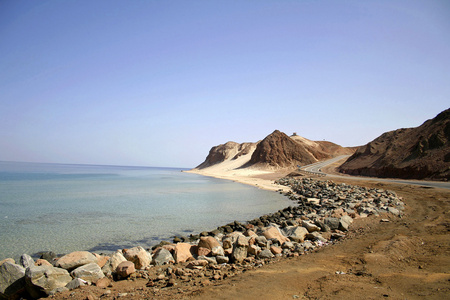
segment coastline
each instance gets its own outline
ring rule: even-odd
[[[111,299],[119,297],[126,299],[144,298],[177,299],[195,298],[210,299],[219,293],[226,299],[242,296],[241,291],[247,289],[250,282],[258,290],[247,290],[249,298],[276,298],[281,295],[296,296],[331,295],[334,291],[334,283],[348,287],[346,294],[356,296],[359,285],[369,288],[374,284],[366,281],[366,273],[378,280],[377,290],[372,292],[373,296],[381,297],[402,295],[407,292],[399,288],[392,290],[385,279],[396,273],[394,281],[407,285],[423,284],[420,276],[413,282],[398,275],[412,273],[423,276],[423,269],[430,273],[431,263],[436,270],[427,275],[423,281],[439,275],[445,280],[450,279],[441,269],[446,264],[433,254],[443,250],[437,246],[430,250],[434,256],[426,255],[421,258],[425,240],[427,246],[441,239],[438,232],[430,234],[429,227],[442,228],[434,221],[444,216],[434,208],[437,204],[445,213],[448,202],[439,199],[447,199],[448,192],[436,190],[436,196],[429,197],[430,203],[421,201],[431,190],[393,183],[362,182],[317,178],[306,176],[283,178],[293,169],[277,171],[238,169],[208,171],[192,169],[184,172],[232,181],[271,191],[289,191],[284,195],[293,200],[292,206],[242,223],[236,221],[222,226],[214,230],[199,233],[195,241],[180,236],[178,241],[163,243],[151,250],[138,247],[123,249],[111,255],[97,254],[97,263],[105,275],[105,280],[89,281],[89,285],[68,290],[64,287],[52,298],[81,300],[89,297]],[[118,268],[112,267],[105,272],[100,263],[112,262],[112,257],[131,255],[131,251],[138,251],[152,260],[152,264],[145,262],[146,267],[134,270],[132,274],[117,277]],[[406,255],[417,257],[422,261],[426,258],[427,264],[419,267],[400,261],[401,269],[399,274],[397,247]],[[442,215],[431,219],[424,229],[423,215]],[[190,257],[185,261],[180,259],[179,251],[188,246],[186,254]],[[381,257],[386,261],[395,260],[395,264],[380,265],[376,260]],[[160,265],[159,259],[162,252],[168,254],[168,260]],[[273,280],[275,275],[278,281],[289,283],[282,289]],[[445,285],[440,281],[433,281],[433,287],[441,288]],[[329,287],[323,288],[319,279],[325,280]],[[315,194],[325,202],[317,203]],[[58,265],[58,259],[54,258],[50,263]],[[108,287],[100,287],[105,281],[109,282]],[[388,190],[399,191],[399,197]],[[401,201],[403,197],[409,199],[405,204]],[[389,253],[390,245],[394,246],[394,251]],[[367,187],[351,186],[360,183]],[[436,289],[439,296],[446,294]],[[131,256],[122,260],[132,261]],[[420,241],[416,236],[420,232]],[[80,281],[79,277],[72,280]],[[362,196],[363,200],[356,200]]]
[[[225,169],[209,168],[206,170],[202,170],[194,168],[194,169],[181,172],[191,173],[220,179],[230,180],[236,182],[253,186],[262,189],[270,191],[279,191],[288,192],[290,188],[283,186],[275,184],[274,181],[278,179],[283,177],[292,171],[290,169],[274,171],[263,170],[249,169]]]

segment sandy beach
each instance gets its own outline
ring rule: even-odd
[[[279,190],[288,191],[288,188],[274,184],[275,180],[285,176],[291,172],[293,168],[277,170],[250,168],[242,168],[250,159],[252,152],[241,156],[236,159],[228,159],[218,164],[202,169],[195,168],[185,172],[198,174],[200,175],[229,180],[254,186],[263,189],[271,191],[275,191]]]

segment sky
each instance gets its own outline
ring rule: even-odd
[[[256,143],[277,129],[290,135],[294,132],[310,140],[327,140],[343,146],[364,145],[388,130],[418,126],[450,107],[450,0],[314,1],[310,0],[144,1],[81,0],[68,1],[0,0],[0,161],[16,161],[149,166],[192,168],[203,162],[211,147],[230,141]]]

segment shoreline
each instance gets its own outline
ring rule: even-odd
[[[277,191],[281,190],[284,192],[288,192],[290,189],[286,187],[275,184],[274,181],[285,176],[293,170],[266,171],[260,170],[238,169],[234,169],[219,171],[208,171],[196,169],[193,169],[181,172],[196,174],[209,177],[228,180],[256,187],[257,188],[266,190],[271,191]]]
[[[243,222],[234,222],[221,226],[216,229],[195,234],[195,240],[188,239],[175,242],[164,242],[152,250],[146,250],[154,260],[164,248],[171,253],[175,261],[176,249],[179,245],[188,245],[192,256],[184,262],[169,261],[161,265],[151,265],[143,269],[136,269],[132,274],[125,277],[116,277],[114,271],[106,276],[111,282],[110,286],[101,288],[94,282],[86,286],[56,294],[51,298],[80,300],[92,295],[96,298],[111,299],[119,297],[126,299],[144,298],[173,299],[199,298],[206,299],[216,294],[218,289],[224,295],[235,296],[235,284],[241,288],[246,288],[245,280],[255,281],[252,276],[263,277],[267,282],[254,282],[255,285],[260,284],[260,288],[267,290],[266,285],[271,288],[267,295],[280,295],[285,293],[271,283],[273,277],[266,274],[268,270],[272,270],[282,277],[292,272],[306,280],[317,290],[321,290],[313,280],[324,278],[332,283],[337,278],[343,280],[350,277],[364,283],[365,271],[358,271],[362,264],[352,256],[366,260],[368,256],[386,255],[384,248],[372,248],[373,242],[363,237],[368,234],[372,238],[385,239],[394,243],[404,243],[404,236],[397,237],[397,226],[407,228],[403,235],[409,234],[411,210],[409,202],[403,203],[402,198],[408,194],[408,201],[414,191],[426,193],[427,189],[395,183],[378,183],[367,180],[359,185],[357,180],[343,180],[311,176],[285,177],[279,180],[280,185],[274,183],[274,178],[279,178],[292,170],[285,170],[281,172],[253,171],[249,174],[244,172],[235,177],[230,174],[214,174],[190,170],[185,172],[221,179],[225,179],[270,191],[278,191],[284,186],[288,192],[282,194],[292,200],[292,206]],[[219,241],[225,256],[230,259],[224,264],[222,257],[200,247],[200,243],[207,240]],[[266,239],[271,246],[255,248],[260,246],[256,240],[264,237],[264,232],[270,228],[277,228],[281,235]],[[293,227],[299,227],[311,226],[305,234],[303,241],[286,229]],[[246,258],[234,256],[241,242],[247,250]],[[347,228],[339,227],[344,225],[345,216],[350,216],[355,222]],[[394,293],[391,289],[380,286],[378,296]],[[385,272],[383,267],[369,259],[365,264],[379,268],[379,272]],[[360,192],[365,196],[354,203],[361,201],[362,206],[351,204],[353,198],[357,199]],[[397,264],[385,266],[389,272],[398,272]],[[332,264],[334,269],[316,267],[317,261],[324,265]],[[326,196],[320,194],[331,188],[337,191]],[[391,228],[391,233],[378,232],[376,229]],[[418,252],[409,243],[405,251]],[[268,258],[259,257],[263,249],[265,254],[272,253]],[[324,221],[328,219],[338,219],[340,225],[333,225],[332,220]],[[293,288],[290,296],[298,294],[298,289]],[[428,265],[421,265],[418,272],[425,268],[428,272]],[[210,254],[200,255],[199,249],[205,251]],[[121,249],[123,255],[132,249]],[[383,275],[377,279],[385,284]],[[353,251],[354,244],[361,252]],[[330,230],[325,226],[339,226]],[[390,192],[401,191],[399,196]],[[309,294],[305,286],[302,293]],[[359,189],[357,193],[353,195],[354,189]],[[345,281],[339,284],[353,284]],[[335,249],[339,249],[339,253],[334,253]],[[295,269],[291,264],[298,265]],[[334,197],[335,201],[329,202]]]
[[[404,204],[396,194],[389,191],[359,187],[308,178],[303,176],[299,178],[285,177],[274,183],[267,178],[275,175],[258,173],[266,178],[257,178],[258,187],[264,186],[278,191],[283,187],[290,191],[284,194],[293,202],[291,206],[241,223],[236,221],[219,227],[211,231],[205,231],[189,237],[180,237],[172,242],[163,241],[151,249],[145,249],[139,246],[128,249],[119,249],[109,256],[86,251],[76,251],[60,257],[53,255],[36,261],[24,254],[20,260],[27,290],[33,290],[41,296],[54,295],[55,283],[49,284],[52,288],[40,287],[41,282],[33,282],[33,270],[37,272],[58,272],[67,273],[65,282],[60,283],[57,295],[63,297],[68,293],[75,294],[72,281],[76,281],[78,286],[85,280],[93,289],[102,278],[116,284],[130,278],[142,278],[148,280],[147,287],[153,287],[155,292],[178,285],[196,290],[205,286],[279,260],[283,258],[292,258],[312,252],[345,238],[354,219],[364,218],[371,215],[390,218],[403,215]],[[75,272],[76,265],[63,263],[76,257],[77,262],[83,256],[83,262],[79,267],[84,271]],[[235,182],[256,182],[248,175],[243,181],[241,177]],[[126,263],[130,264],[128,272],[122,273],[121,266]],[[2,263],[21,269],[19,264],[9,261]],[[97,294],[104,291],[97,288]],[[96,274],[90,273],[93,267]],[[83,268],[89,265],[89,270]],[[100,293],[96,297],[102,297]]]

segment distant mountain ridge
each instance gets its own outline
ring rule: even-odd
[[[360,147],[345,163],[340,166],[339,171],[346,174],[367,176],[412,179],[425,179],[446,180],[450,180],[450,109],[447,109],[436,116],[435,118],[428,120],[418,127],[412,128],[404,128],[384,133],[379,137],[365,145]]]
[[[345,154],[352,154],[357,148],[345,148],[333,143],[325,141],[312,141],[296,135],[290,137],[279,130],[275,131],[260,141],[253,143],[242,143],[230,142],[212,147],[204,162],[195,168],[198,169],[204,169],[228,161],[237,161],[233,166],[235,168],[266,168],[273,169],[292,168],[298,165],[304,165]]]

